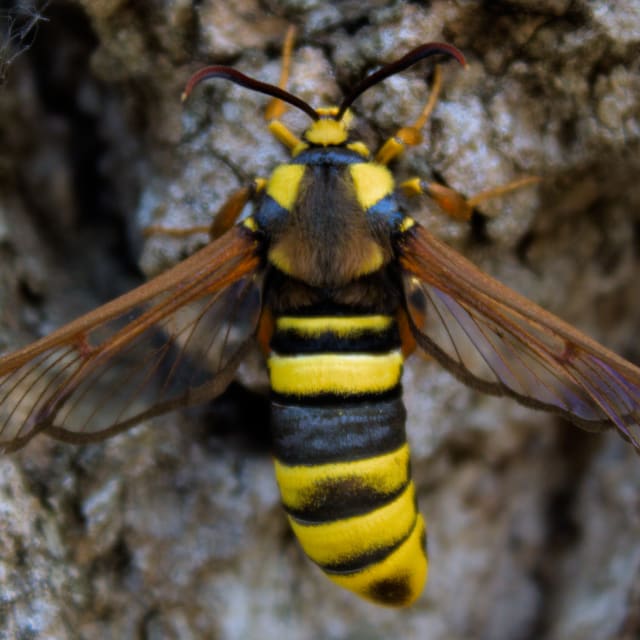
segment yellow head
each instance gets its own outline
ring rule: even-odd
[[[336,106],[317,108],[316,111],[320,118],[313,121],[311,125],[303,134],[303,138],[308,144],[319,146],[337,146],[345,144],[348,138],[348,130],[353,118],[350,110],[345,110],[341,118],[336,119],[340,109]]]

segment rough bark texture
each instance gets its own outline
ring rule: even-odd
[[[405,2],[288,0],[188,1],[51,0],[35,30],[33,2],[10,3],[0,16],[12,37],[0,49],[0,350],[22,345],[142,280],[136,264],[150,277],[206,240],[196,236],[186,242],[156,237],[143,243],[141,229],[152,222],[181,227],[205,223],[228,194],[251,176],[267,174],[286,154],[266,131],[262,119],[263,98],[224,83],[200,91],[183,110],[178,97],[189,74],[203,63],[228,62],[261,79],[277,80],[281,39],[289,23],[300,26],[290,89],[316,106],[333,102],[365,72],[422,42],[437,39],[457,44],[469,58],[468,71],[446,65],[444,96],[428,126],[423,146],[410,150],[397,166],[399,176],[427,175],[434,170],[467,195],[529,173],[544,177],[541,184],[487,204],[486,243],[472,242],[469,227],[448,221],[422,201],[414,206],[435,230],[486,270],[638,363],[640,194],[640,10],[637,0],[534,0]],[[616,434],[590,435],[547,416],[465,389],[434,364],[417,358],[406,368],[405,381],[414,472],[429,530],[431,576],[424,596],[408,612],[378,609],[334,587],[303,557],[281,512],[265,439],[265,415],[237,390],[213,413],[219,421],[209,429],[200,416],[173,415],[102,444],[78,449],[36,440],[21,454],[0,459],[0,638],[265,638],[430,638],[630,640],[640,635],[640,460]],[[427,94],[419,68],[373,89],[355,105],[367,141],[377,143],[417,115]],[[304,116],[289,113],[292,128],[306,125]],[[244,380],[260,376],[247,365]]]

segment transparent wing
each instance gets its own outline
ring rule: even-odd
[[[125,430],[154,415],[216,397],[225,389],[242,357],[248,337],[254,332],[261,307],[261,283],[256,271],[259,263],[256,241],[243,229],[236,227],[219,239],[153,280],[76,320],[31,345],[0,359],[0,449],[10,452],[22,447],[36,434],[42,432],[64,441],[78,443],[100,440]]]
[[[477,269],[473,264],[433,236],[419,224],[399,239],[397,248],[404,275],[405,296],[412,329],[417,343],[463,382],[487,393],[510,396],[528,406],[558,413],[585,429],[598,430],[613,426],[640,451],[640,369],[607,349],[561,320]]]

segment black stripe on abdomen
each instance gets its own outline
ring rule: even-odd
[[[383,453],[395,450],[406,442],[404,428],[406,412],[401,398],[377,401],[372,399],[358,403],[341,404],[337,401],[317,406],[310,405],[285,404],[280,396],[277,402],[272,402],[271,411],[272,415],[274,456],[284,464],[293,465],[301,464],[314,465],[369,457],[373,453]]]

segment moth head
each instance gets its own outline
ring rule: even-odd
[[[349,128],[353,119],[353,113],[348,109],[338,118],[339,107],[335,106],[317,108],[318,119],[313,121],[309,128],[304,132],[303,137],[304,141],[315,146],[338,146],[346,143],[349,136]]]

